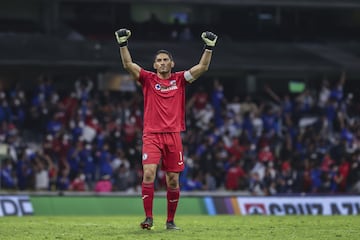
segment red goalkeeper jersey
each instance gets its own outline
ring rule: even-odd
[[[144,98],[144,133],[174,132],[185,131],[185,89],[186,81],[184,75],[184,71],[172,73],[168,79],[162,79],[158,77],[156,73],[141,69],[140,74],[139,81],[142,85],[142,89]]]

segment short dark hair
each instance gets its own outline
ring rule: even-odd
[[[158,50],[155,55],[154,58],[154,62],[155,60],[158,55],[164,53],[162,54],[167,54],[172,62],[173,60],[172,54],[168,51],[163,49],[159,50]]]

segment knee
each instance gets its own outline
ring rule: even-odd
[[[169,177],[167,185],[168,187],[174,189],[179,187],[179,181],[177,177],[176,176],[172,176],[170,177]]]
[[[175,189],[179,187],[178,181],[169,181],[168,187],[172,189]]]
[[[151,169],[146,169],[145,171],[144,169],[143,177],[143,181],[146,182],[154,182],[155,178],[155,171]]]

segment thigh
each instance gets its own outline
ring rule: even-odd
[[[163,151],[164,152],[161,169],[165,171],[168,172],[179,172],[183,171],[184,168],[183,153],[182,143],[180,133],[168,133],[163,135],[163,142],[164,146]]]

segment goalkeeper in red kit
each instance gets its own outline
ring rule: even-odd
[[[184,168],[183,150],[180,132],[185,130],[185,86],[198,78],[208,70],[212,56],[212,52],[217,40],[217,36],[211,32],[204,32],[201,36],[205,44],[204,51],[200,59],[199,63],[187,70],[173,73],[172,70],[175,64],[172,56],[167,50],[159,50],[155,55],[153,66],[155,72],[148,71],[133,62],[128,47],[128,39],[131,35],[131,31],[127,29],[121,29],[115,32],[115,35],[120,48],[120,53],[123,66],[142,87],[144,102],[144,107],[142,159],[143,170],[142,191],[142,197],[145,216],[145,220],[140,223],[141,228],[149,230],[153,228],[153,214],[154,182],[156,175],[157,168],[161,161],[161,169],[166,172],[167,196],[167,214],[166,229],[180,229],[174,224],[174,219],[180,195],[179,174]]]

